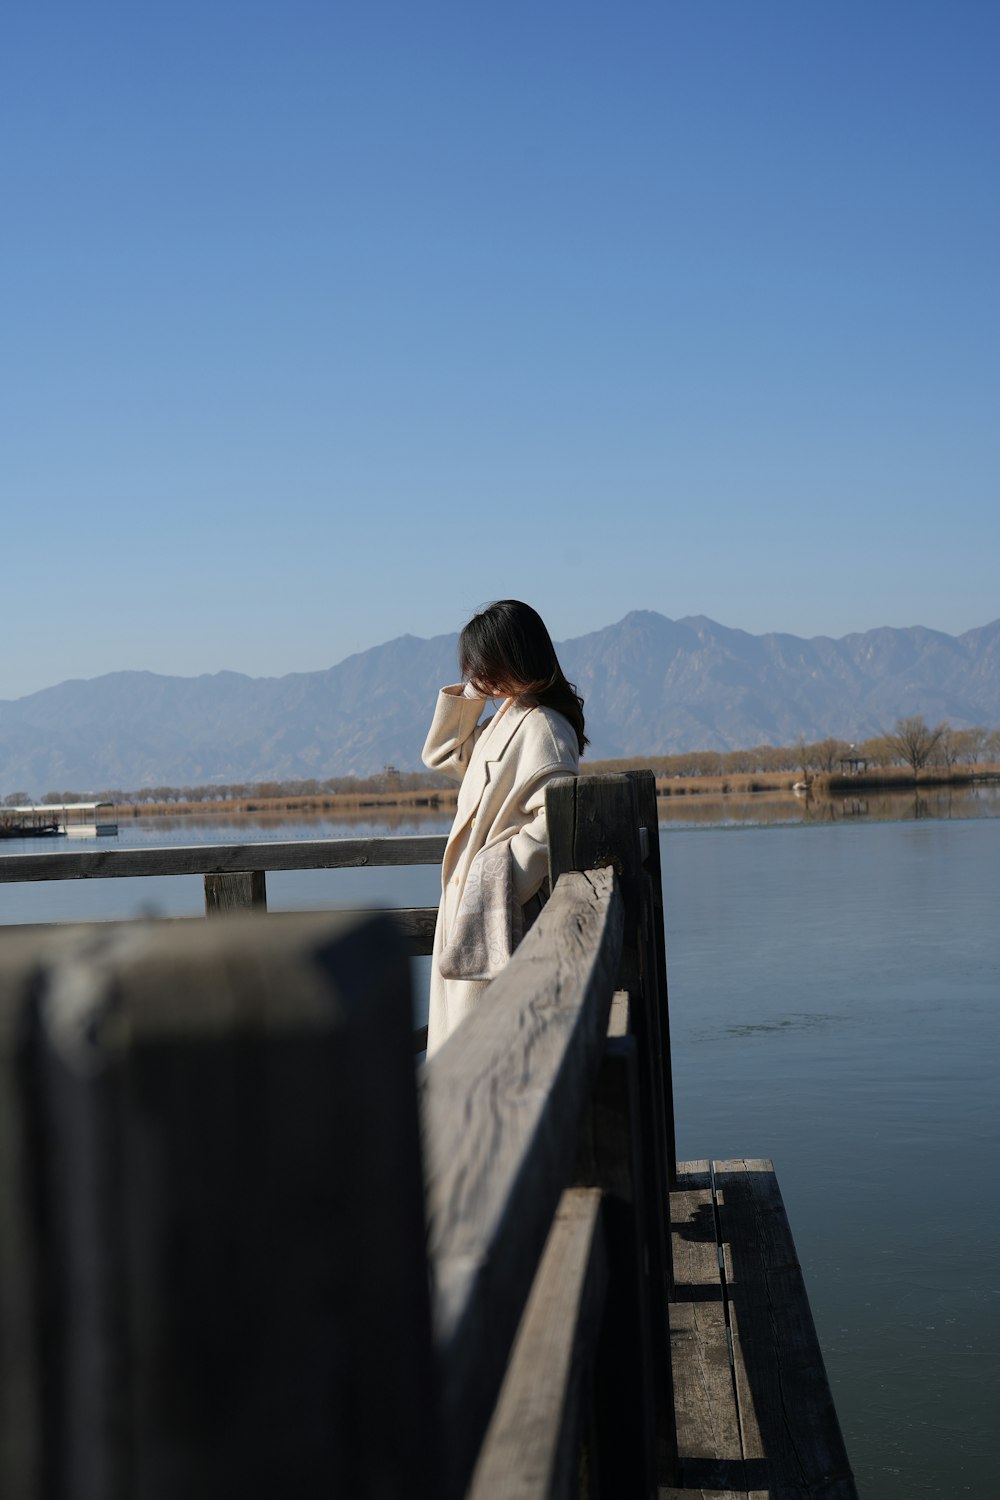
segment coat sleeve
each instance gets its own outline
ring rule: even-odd
[[[423,763],[430,769],[441,771],[459,782],[463,779],[475,745],[485,725],[478,722],[486,700],[470,694],[459,684],[440,689],[433,718],[422,752]]]

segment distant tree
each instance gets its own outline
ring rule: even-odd
[[[973,766],[977,765],[988,746],[989,733],[985,727],[980,726],[952,732],[952,737],[956,750],[957,758],[965,764]]]
[[[797,767],[797,761],[795,747],[785,746],[777,747],[764,747],[766,752],[762,757],[761,769],[773,772],[785,772],[794,771]]]
[[[842,760],[851,748],[842,740],[832,737],[828,737],[805,747],[810,766],[817,770],[830,773],[838,769]]]
[[[737,749],[725,752],[722,758],[722,768],[723,774],[730,775],[747,773],[753,770],[753,759],[751,750]]]
[[[870,737],[855,748],[865,759],[878,767],[884,768],[893,764],[900,758],[894,745],[890,743],[889,737],[885,735]]]
[[[951,771],[959,759],[959,732],[954,730],[949,726],[945,726],[934,752],[934,758],[936,763]]]
[[[774,746],[765,743],[753,747],[750,753],[752,762],[750,769],[754,772],[766,772],[775,768],[774,764],[776,753]]]
[[[30,793],[23,791],[16,791],[6,795],[3,800],[3,805],[9,807],[30,805],[31,801]]]
[[[722,773],[722,757],[720,752],[712,750],[692,751],[684,758],[687,762],[689,769],[682,773],[697,776],[716,776]]]
[[[948,723],[942,723],[932,729],[927,725],[922,715],[915,715],[897,720],[894,731],[884,737],[903,763],[909,765],[915,774],[928,765],[938,750],[942,738],[949,729]]]

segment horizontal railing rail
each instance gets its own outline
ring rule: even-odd
[[[441,864],[447,840],[441,835],[243,843],[0,855],[0,884],[144,877],[203,876],[206,914],[212,916],[242,911],[267,909],[266,874],[272,872],[400,867]],[[419,955],[432,952],[435,908],[399,909],[398,919]]]
[[[410,836],[268,842],[262,841],[223,845],[168,846],[136,849],[109,849],[0,855],[0,884],[39,881],[187,875],[229,874],[314,869],[342,869],[440,864],[447,840],[443,834]]]

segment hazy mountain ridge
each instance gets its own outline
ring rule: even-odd
[[[230,671],[186,679],[130,670],[66,683],[0,705],[0,792],[176,785],[373,773],[388,763],[416,769],[437,686],[456,677],[456,635],[419,639],[407,634],[321,671],[258,679]],[[698,748],[726,749],[767,742],[786,744],[833,734],[859,740],[890,727],[898,716],[916,712],[960,726],[1000,724],[1000,620],[957,637],[919,627],[806,639],[782,633],[754,636],[698,616],[675,621],[651,611],[635,611],[614,625],[559,644],[560,658],[585,699],[592,757],[669,753]]]

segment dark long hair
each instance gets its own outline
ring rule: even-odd
[[[518,600],[499,600],[485,607],[466,624],[460,635],[459,658],[462,675],[477,689],[489,696],[501,694],[553,709],[565,717],[575,731],[581,755],[588,743],[584,730],[583,699],[562,672],[549,632],[534,608]]]

